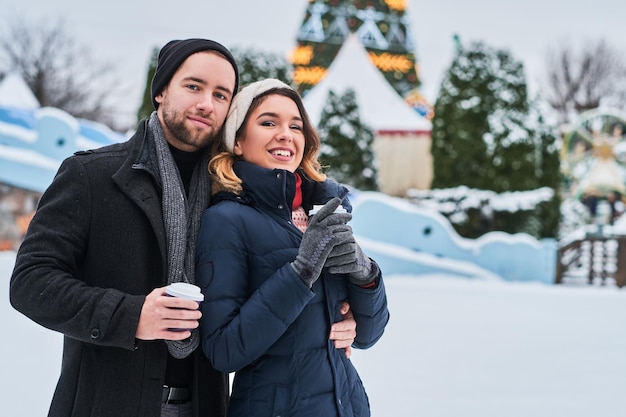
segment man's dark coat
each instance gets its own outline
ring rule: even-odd
[[[48,416],[65,416],[158,417],[167,361],[167,347],[163,341],[137,341],[135,335],[145,295],[155,288],[166,285],[166,241],[161,209],[160,189],[147,155],[145,131],[147,123],[142,123],[137,132],[129,141],[95,150],[78,153],[64,161],[51,185],[44,194],[18,253],[11,282],[10,295],[12,306],[38,323],[65,336],[61,373]],[[195,359],[193,393],[195,416],[220,417],[225,414],[228,390],[227,375],[214,370],[198,349],[193,355]]]

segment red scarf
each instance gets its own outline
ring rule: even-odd
[[[301,190],[302,180],[298,173],[294,173],[296,178],[296,187],[294,199],[292,205],[292,209],[296,209],[302,205],[302,188]]]
[[[296,190],[294,198],[292,205],[292,221],[295,226],[303,232],[305,231],[308,224],[308,217],[303,208],[302,207],[302,191],[301,187],[302,181],[301,177],[296,173]]]

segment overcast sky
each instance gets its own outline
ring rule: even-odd
[[[79,0],[0,0],[1,24],[15,16],[25,16],[30,19],[51,18],[64,18],[69,32],[82,44],[92,48],[93,55],[103,60],[114,62],[127,88],[127,94],[120,100],[122,111],[133,113],[140,102],[145,84],[146,71],[152,48],[175,38],[204,37],[216,40],[228,46],[257,47],[262,50],[289,55],[296,42],[296,33],[303,19],[308,0],[238,0],[175,1],[109,0],[98,2]],[[624,35],[626,4],[625,0],[527,0],[523,1],[499,0],[407,0],[407,8],[415,43],[423,94],[432,102],[436,98],[442,75],[451,62],[454,48],[453,35],[457,32],[463,42],[482,40],[495,47],[509,49],[515,58],[524,62],[530,86],[538,85],[545,72],[546,54],[564,41],[577,42],[605,39],[614,47],[626,53],[626,39]]]

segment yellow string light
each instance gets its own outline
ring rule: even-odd
[[[322,67],[309,67],[295,66],[293,74],[293,79],[296,83],[300,85],[304,84],[309,85],[316,85],[326,74],[327,70]]]
[[[404,73],[408,72],[412,68],[414,64],[408,59],[406,55],[395,55],[387,53],[383,53],[378,55],[370,51],[369,57],[376,67],[385,72],[394,71],[398,71]]]
[[[406,0],[385,0],[385,2],[390,9],[402,11],[403,10],[405,10],[406,6]]]
[[[295,65],[308,65],[313,57],[313,46],[298,46],[293,52],[291,56],[291,62]]]

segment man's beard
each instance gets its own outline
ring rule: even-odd
[[[187,145],[195,147],[199,149],[208,146],[217,135],[218,131],[214,123],[209,132],[198,128],[191,129],[185,125],[185,117],[181,112],[171,111],[164,107],[163,116],[163,121],[170,133],[179,141]],[[200,116],[209,119],[209,116]]]

